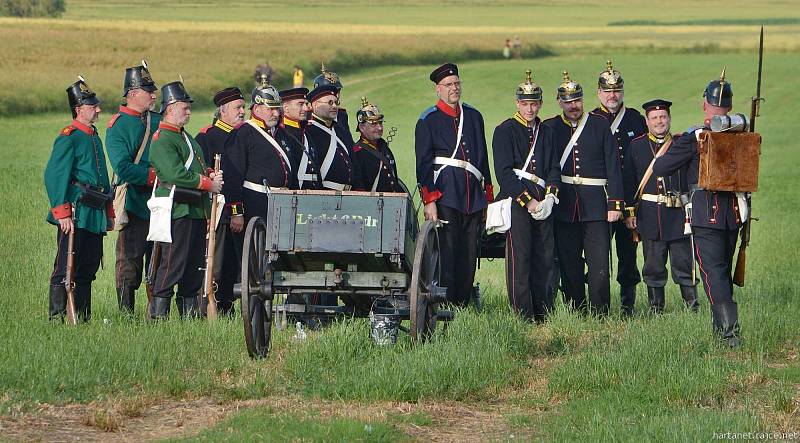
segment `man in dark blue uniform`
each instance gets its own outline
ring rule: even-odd
[[[352,159],[361,171],[363,183],[366,191],[377,192],[405,192],[400,185],[394,156],[387,142],[383,137],[384,130],[383,126],[384,116],[376,105],[368,103],[367,99],[362,97],[362,107],[356,114],[358,124],[357,130],[361,135],[359,140],[353,148]]]
[[[309,142],[314,148],[319,165],[320,177],[324,189],[343,191],[348,190],[363,190],[359,168],[351,161],[351,150],[355,144],[349,131],[336,121],[339,105],[336,86],[331,85],[322,85],[309,92],[307,97],[313,111],[306,129],[306,134]]]
[[[611,224],[622,217],[623,201],[622,177],[617,147],[607,121],[603,116],[593,113],[585,113],[583,107],[583,92],[580,85],[570,79],[565,70],[563,81],[558,89],[558,101],[563,113],[545,121],[543,125],[550,128],[554,136],[561,174],[560,201],[555,210],[555,236],[565,302],[569,306],[583,310],[587,309],[584,270],[584,262],[588,267],[589,306],[594,314],[607,315],[610,303],[609,260]]]
[[[496,127],[492,143],[496,177],[500,187],[498,199],[512,198],[511,207],[511,226],[506,236],[506,277],[509,300],[515,311],[530,321],[543,321],[553,308],[554,250],[552,207],[557,201],[560,171],[552,129],[541,124],[538,114],[542,104],[542,89],[531,80],[531,71],[528,69],[526,81],[518,86],[516,92],[516,114]]]
[[[732,108],[732,88],[730,82],[724,79],[724,70],[719,80],[710,81],[704,92],[703,111],[705,115],[704,125],[699,128],[691,128],[683,135],[675,138],[669,150],[655,161],[652,174],[659,176],[669,176],[681,168],[688,166],[687,177],[691,194],[691,227],[695,244],[695,252],[705,290],[711,304],[713,330],[729,347],[739,347],[741,343],[737,304],[733,299],[732,269],[734,252],[740,227],[749,215],[749,204],[743,196],[733,192],[717,192],[699,188],[699,163],[698,140],[703,131],[707,131],[712,116],[728,114]]]
[[[625,160],[631,140],[647,132],[647,128],[643,117],[636,109],[626,108],[623,102],[624,96],[624,81],[620,72],[613,69],[612,62],[608,59],[606,70],[599,74],[597,95],[601,104],[593,112],[606,118],[616,141],[620,163],[624,168]],[[616,244],[617,266],[617,280],[620,286],[621,312],[623,316],[629,316],[633,314],[636,295],[636,286],[641,280],[637,266],[637,243],[633,241],[632,233],[625,225],[623,221],[619,221],[612,224],[612,229]]]
[[[627,214],[625,221],[627,228],[637,232],[643,244],[644,264],[642,271],[647,288],[650,307],[653,312],[660,313],[664,311],[667,276],[666,262],[669,255],[672,280],[680,286],[682,296],[687,306],[696,312],[698,308],[690,232],[686,232],[684,204],[688,202],[687,164],[675,171],[672,175],[664,177],[652,174],[651,165],[657,155],[668,151],[672,138],[670,131],[670,110],[671,102],[658,99],[643,104],[648,128],[648,133],[633,140],[625,157],[623,175]]]
[[[326,69],[324,63],[321,64],[321,72],[318,76],[314,78],[313,85],[314,89],[318,88],[321,86],[333,86],[336,90],[335,95],[338,100],[341,101],[341,90],[343,89],[343,85],[338,74],[332,71]],[[349,125],[349,117],[345,108],[338,106],[336,115],[333,120],[337,123],[336,124],[348,133],[351,133]]]
[[[240,274],[243,223],[242,217],[237,217],[237,224],[231,224],[231,216],[241,214],[241,205],[231,204],[226,204],[217,227],[217,232],[214,268],[213,273],[217,288],[216,296],[218,313],[231,316],[235,299],[232,288]],[[245,111],[244,98],[239,88],[235,87],[230,87],[217,92],[212,99],[216,107],[212,124],[201,129],[195,139],[202,148],[206,162],[210,165],[214,165],[214,155],[219,154],[225,158],[225,143],[233,129],[244,121]]]
[[[283,113],[280,127],[287,135],[294,152],[293,153],[298,165],[297,171],[298,189],[322,189],[322,185],[318,175],[319,167],[315,149],[310,143],[305,133],[308,123],[310,104],[307,99],[309,89],[302,87],[280,91]]]
[[[415,130],[416,174],[424,204],[424,215],[426,220],[440,220],[448,222],[439,229],[441,269],[441,286],[447,287],[447,300],[457,306],[465,306],[472,296],[478,243],[483,215],[487,205],[494,198],[486,146],[483,118],[479,111],[466,103],[461,103],[461,82],[456,64],[447,63],[435,69],[430,75],[430,80],[435,84],[439,102],[422,113]]]
[[[281,102],[278,90],[262,80],[261,85],[253,90],[251,96],[251,118],[240,125],[232,131],[226,144],[224,161],[222,169],[230,171],[224,184],[223,190],[226,200],[234,204],[243,206],[243,214],[238,214],[232,217],[231,224],[245,223],[255,216],[266,217],[267,193],[270,188],[296,189],[296,176],[293,172],[293,163],[287,148],[275,138],[281,114]]]

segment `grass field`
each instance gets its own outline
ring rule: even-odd
[[[143,2],[148,12],[124,9],[121,2],[71,2],[63,21],[0,21],[0,35],[13,43],[0,48],[0,204],[0,291],[3,357],[0,361],[0,440],[136,440],[187,439],[203,441],[385,441],[432,440],[705,441],[727,432],[800,432],[799,288],[796,278],[800,227],[792,221],[799,208],[793,191],[800,182],[793,170],[800,157],[793,134],[793,106],[800,97],[792,84],[800,58],[791,41],[799,28],[789,15],[791,2],[738,3],[717,13],[719,24],[699,22],[696,10],[713,2],[671,2],[656,20],[676,23],[649,35],[650,2],[627,2],[624,14],[605,2],[584,2],[568,17],[580,25],[574,41],[594,41],[571,54],[561,41],[568,15],[549,6],[512,2],[503,7],[460,1],[458,12],[407,1],[396,7],[371,2],[336,8],[336,14],[324,15],[331,3],[316,2],[270,15],[261,32],[256,16],[260,10],[241,2],[210,13],[206,1],[178,2],[176,17],[157,2]],[[446,52],[479,58],[509,34],[546,36],[552,55],[521,61],[478,60],[460,63],[466,101],[483,112],[490,141],[492,128],[513,113],[513,91],[528,67],[546,92],[542,116],[556,114],[555,91],[564,68],[587,90],[587,108],[596,104],[592,85],[610,56],[626,78],[626,104],[633,107],[656,96],[673,101],[673,131],[677,132],[700,120],[701,89],[725,66],[734,90],[735,111],[746,112],[755,86],[754,27],[743,19],[785,17],[788,24],[768,26],[762,116],[758,124],[764,138],[759,191],[754,198],[754,215],[762,220],[753,226],[746,287],[736,291],[745,343],[740,351],[721,349],[711,335],[707,301],[698,315],[683,311],[677,288],[668,287],[667,315],[655,318],[646,315],[644,287],[639,287],[639,315],[631,321],[585,319],[560,308],[546,325],[531,326],[515,319],[507,305],[501,261],[483,263],[477,276],[485,296],[484,312],[465,310],[426,346],[412,347],[406,336],[393,348],[377,348],[370,343],[366,320],[345,320],[298,343],[287,330],[276,335],[269,359],[252,362],[245,352],[241,321],[148,323],[118,315],[113,283],[114,233],[105,239],[105,266],[94,285],[93,322],[72,329],[46,321],[47,282],[53,259],[55,229],[43,222],[48,207],[41,176],[56,133],[70,121],[68,111],[8,117],[9,112],[62,107],[64,88],[78,71],[84,74],[106,102],[99,131],[115,111],[122,68],[146,55],[160,84],[182,73],[190,94],[201,98],[230,83],[248,86],[250,69],[267,55],[290,67],[289,52],[267,50],[257,44],[284,32],[281,42],[310,48],[320,36],[306,31],[338,23],[350,30],[303,54],[309,66],[320,58],[346,61],[344,103],[353,115],[362,94],[380,106],[397,135],[391,145],[406,183],[414,183],[413,127],[420,112],[436,100],[427,75]],[[710,29],[735,34],[746,50],[720,50],[702,33]],[[193,133],[210,121],[211,109],[197,106],[189,126]],[[149,30],[134,38],[116,31],[122,22]],[[611,28],[624,47],[598,50]],[[361,50],[364,23],[375,23],[368,50]],[[470,28],[452,35],[436,27],[438,16],[451,28]],[[526,19],[526,14],[549,16],[542,28]],[[645,51],[643,46],[667,41],[670,49]],[[706,47],[705,54],[681,53],[679,47]],[[613,308],[618,308],[617,284],[612,283]],[[88,63],[74,56],[79,51],[90,54]],[[107,51],[91,51],[97,41]],[[453,35],[467,36],[453,45]],[[137,308],[141,318],[143,290]]]

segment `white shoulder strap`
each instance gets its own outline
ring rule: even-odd
[[[623,105],[617,115],[613,121],[611,125],[611,130],[612,134],[616,134],[620,125],[625,114],[626,110],[625,106]]]
[[[523,171],[527,170],[528,166],[532,159],[534,155],[536,144],[538,138],[540,123],[537,123],[533,130],[534,135],[533,136],[533,140],[527,157],[521,168]]]
[[[567,159],[571,153],[581,134],[585,126],[588,119],[588,113],[585,112],[582,118],[579,123],[577,128],[570,139],[561,157],[560,162],[560,166],[562,170],[566,163]]]
[[[316,121],[312,119],[311,123],[325,132],[330,136],[330,143],[325,157],[320,167],[320,179],[324,181],[333,162],[337,148],[340,147],[347,152],[347,149],[342,141],[337,136],[333,128],[330,129]]]
[[[465,116],[463,109],[463,105],[459,102],[459,123],[457,133],[456,143],[453,151],[450,157],[452,160],[456,155],[460,146],[463,132],[463,127]],[[435,184],[440,174],[449,164],[443,164],[438,170],[434,170],[434,182]]]
[[[251,120],[248,120],[247,123],[258,131],[273,147],[282,157],[288,169],[291,170],[291,163],[286,153],[273,137],[265,131],[257,124]]]
[[[190,152],[188,157],[184,163],[185,170],[189,170],[194,158],[195,154],[195,152],[193,146],[188,137],[188,136],[185,131],[182,131],[185,142],[186,142]]]

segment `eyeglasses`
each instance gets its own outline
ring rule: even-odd
[[[461,81],[454,81],[452,82],[444,83],[440,83],[440,86],[442,86],[448,89],[459,88],[461,87]]]

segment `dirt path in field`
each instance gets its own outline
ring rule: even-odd
[[[113,403],[74,404],[62,406],[41,405],[36,411],[0,417],[0,436],[13,441],[44,441],[49,442],[88,441],[141,442],[193,435],[240,410],[256,407],[270,407],[275,411],[299,411],[307,408],[317,411],[323,418],[344,417],[362,420],[376,420],[394,423],[397,428],[419,441],[450,441],[467,442],[531,437],[518,429],[510,430],[506,417],[518,413],[507,406],[473,405],[454,402],[421,403],[381,402],[368,404],[339,401],[324,401],[299,398],[276,397],[259,400],[219,403],[206,398],[182,401],[166,400],[131,404]],[[421,426],[402,418],[422,413],[431,421]]]

